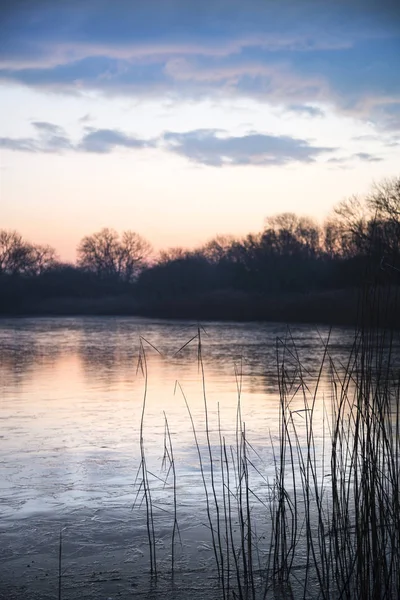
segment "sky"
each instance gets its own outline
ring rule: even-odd
[[[76,247],[82,237],[105,227],[136,231],[150,242],[156,250],[177,246],[194,247],[217,235],[231,234],[239,237],[263,229],[265,217],[289,210],[323,220],[337,203],[348,196],[367,193],[373,183],[400,173],[400,5],[397,0],[142,0],[17,0],[0,5],[0,228],[18,230],[27,240],[54,246],[62,260],[74,261]]]

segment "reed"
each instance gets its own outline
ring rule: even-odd
[[[140,369],[144,378],[144,387],[140,425],[140,456],[141,458],[138,473],[141,473],[141,478],[133,507],[134,506],[142,490],[142,501],[145,500],[146,510],[146,525],[149,548],[150,564],[150,575],[157,578],[157,566],[156,543],[153,506],[151,490],[149,482],[149,476],[150,472],[147,468],[146,455],[144,441],[144,424],[148,386],[148,373],[147,358],[144,343],[148,345],[160,354],[159,350],[141,335],[140,340],[140,347],[138,360],[137,371]],[[136,480],[139,478],[137,474]]]
[[[274,459],[274,478],[270,481],[263,470],[259,456],[247,437],[246,424],[242,416],[242,369],[236,369],[237,399],[235,442],[228,445],[222,428],[220,410],[218,405],[216,430],[219,444],[212,444],[201,328],[178,352],[191,343],[196,343],[204,406],[204,431],[199,431],[182,386],[177,384],[187,409],[197,453],[217,575],[220,583],[221,598],[247,600],[275,598],[387,600],[397,600],[400,581],[400,370],[393,353],[394,331],[381,327],[381,317],[390,309],[383,296],[372,288],[366,288],[360,300],[358,324],[346,364],[337,364],[331,352],[329,336],[321,342],[321,362],[317,373],[310,373],[303,363],[289,328],[285,339],[277,339],[276,352],[280,403],[278,442],[269,439]],[[157,574],[154,522],[143,440],[145,397],[140,431],[141,449],[141,489],[146,505],[151,574]],[[172,477],[173,509],[172,544],[172,574],[176,569],[174,547],[179,530],[178,517],[177,474],[169,425],[165,414],[164,466]],[[261,514],[265,521],[270,543],[262,543],[258,531]],[[141,365],[147,386],[146,352],[141,344]],[[266,496],[256,491],[253,485],[255,479],[265,482]],[[200,435],[205,436],[205,451],[200,442]]]
[[[271,546],[274,557],[273,580],[296,585],[297,597],[301,589],[303,598],[310,597],[310,589],[317,584],[320,598],[349,598],[370,599],[397,598],[400,583],[399,484],[399,366],[392,364],[393,331],[380,329],[375,317],[376,298],[373,290],[363,299],[361,327],[357,329],[347,365],[339,369],[330,356],[329,343],[325,344],[320,372],[313,390],[308,385],[303,367],[294,349],[290,349],[292,361],[292,374],[284,358],[279,368],[281,407],[280,451],[277,466],[276,484],[278,499],[273,511],[274,531]],[[331,421],[324,430],[322,454],[316,443],[314,428],[316,398],[319,393],[322,368],[328,362],[331,376]],[[301,423],[299,410],[291,410],[292,389],[304,397]],[[304,547],[306,554],[300,582],[295,559]],[[303,525],[298,536],[296,523],[301,520]],[[291,485],[286,485],[288,471],[291,477]],[[302,505],[298,504],[298,494],[302,494]]]
[[[58,600],[62,600],[62,528],[60,528],[59,541],[58,562]]]
[[[175,542],[177,534],[182,544],[177,514],[177,508],[178,504],[177,495],[177,479],[175,463],[172,440],[167,417],[164,411],[165,426],[164,441],[164,446],[163,465],[165,469],[168,461],[168,467],[166,477],[165,476],[164,488],[167,483],[170,472],[172,472],[173,480],[172,486],[173,492],[173,524],[171,544],[171,571],[172,577],[174,577],[175,569]]]

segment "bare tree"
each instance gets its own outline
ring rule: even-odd
[[[25,241],[19,233],[15,231],[2,229],[0,232],[0,274],[14,275],[17,274],[39,274],[56,263],[57,259],[55,250],[49,246],[36,245]]]
[[[325,221],[323,225],[323,249],[326,255],[331,258],[335,258],[344,256],[342,230],[336,219],[330,218]]]
[[[94,272],[100,276],[105,277],[115,277],[127,281],[132,281],[144,265],[152,249],[149,243],[138,234],[132,231],[124,231],[121,237],[113,229],[103,228],[101,231],[83,238],[78,247],[78,263],[81,267]]]
[[[219,262],[224,259],[231,258],[231,250],[236,240],[233,235],[218,235],[212,239],[208,242],[199,250],[200,254],[206,258],[210,263],[215,264]]]
[[[106,276],[117,273],[117,260],[119,243],[117,232],[104,227],[101,231],[83,238],[80,243],[77,250],[78,254],[78,263],[82,268],[93,271],[99,275]]]
[[[51,268],[55,267],[58,263],[58,256],[54,248],[48,245],[39,245],[30,245],[30,258],[31,256],[29,271],[33,274],[38,275]]]
[[[264,245],[270,245],[277,254],[292,255],[290,254],[314,256],[317,255],[320,249],[320,243],[321,233],[319,225],[309,217],[299,216],[293,213],[287,212],[267,218],[265,222],[265,228],[263,236],[263,241]]]
[[[392,179],[388,179],[374,185],[369,195],[364,198],[353,196],[341,202],[335,207],[333,216],[329,221],[329,235],[335,234],[342,249],[342,256],[354,256],[358,254],[385,253],[393,254],[399,252],[400,228],[400,177]]]
[[[368,226],[371,216],[369,209],[364,200],[356,196],[352,196],[338,203],[334,208],[332,216],[327,221],[330,230],[329,234],[336,237],[336,242],[341,248],[341,255],[345,257],[351,257],[365,252],[369,246]],[[333,244],[333,238],[329,242]]]
[[[172,262],[176,260],[182,260],[190,256],[190,251],[185,249],[181,247],[171,247],[165,250],[161,250],[157,258],[156,263],[162,265]]]
[[[5,274],[15,274],[21,271],[25,265],[28,253],[27,245],[24,242],[21,236],[15,231],[1,229],[0,232],[0,273]]]
[[[367,197],[367,204],[372,212],[378,219],[395,221],[395,222],[400,223],[400,177],[396,177],[391,179],[386,179],[372,187],[372,192]]]
[[[398,258],[400,250],[400,177],[383,180],[382,182],[373,186],[371,194],[367,197],[366,201],[369,208],[374,217],[373,221],[370,225],[370,236],[377,251],[388,256],[392,259]]]
[[[134,279],[138,272],[145,264],[147,259],[152,251],[151,245],[143,238],[138,234],[129,230],[124,232],[123,232],[120,244],[118,260],[118,266],[119,274],[123,276],[126,281],[130,281]]]

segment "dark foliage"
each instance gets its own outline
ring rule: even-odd
[[[332,216],[321,226],[308,217],[300,217],[292,213],[283,213],[267,219],[263,231],[240,239],[219,236],[194,251],[177,248],[164,251],[150,265],[147,261],[150,245],[136,233],[127,230],[121,237],[112,230],[106,229],[84,238],[78,246],[78,266],[58,263],[53,249],[25,242],[18,233],[0,230],[0,313],[59,312],[120,312],[196,318],[270,319],[311,320],[349,321],[349,315],[333,316],[335,306],[327,298],[335,298],[335,290],[348,291],[348,297],[371,276],[378,285],[400,284],[400,178],[385,181],[374,187],[370,195],[361,200],[354,197],[340,203],[335,209]],[[330,306],[328,315],[311,300],[311,293],[316,298],[325,296],[326,307]],[[299,307],[305,303],[313,306],[312,313]],[[337,311],[347,311],[344,304],[338,304]]]

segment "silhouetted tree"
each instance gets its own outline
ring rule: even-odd
[[[156,263],[158,265],[168,264],[173,261],[180,259],[184,259],[190,255],[189,251],[181,247],[172,247],[165,250],[161,250],[157,258]]]
[[[397,272],[400,267],[400,177],[373,186],[370,194],[363,198],[354,196],[342,201],[322,226],[309,218],[286,212],[267,218],[263,231],[238,239],[231,236],[217,236],[199,248],[192,250],[176,247],[162,251],[150,265],[147,261],[152,247],[134,231],[126,231],[121,234],[107,228],[83,238],[78,247],[78,265],[60,264],[52,247],[28,243],[15,231],[0,230],[0,312],[22,312],[39,305],[43,300],[64,298],[91,299],[99,297],[119,296],[141,302],[144,306],[157,305],[174,307],[207,302],[211,307],[216,300],[250,302],[266,293],[295,292],[352,287],[372,279],[385,285],[388,280],[397,282]],[[390,272],[394,277],[387,278],[388,265],[394,267]]]
[[[320,228],[313,220],[308,217],[300,217],[292,213],[283,213],[266,219],[266,226],[263,235],[263,245],[270,245],[274,252],[279,255],[289,256],[292,255],[314,257],[320,252],[320,244],[321,232]]]
[[[199,253],[207,259],[212,264],[217,264],[223,261],[227,261],[234,260],[235,256],[235,252],[234,252],[236,240],[233,236],[227,236],[219,235],[209,241],[199,249]]]
[[[334,207],[332,221],[335,225],[338,234],[340,238],[341,251],[343,256],[348,258],[367,253],[369,246],[368,239],[368,224],[370,217],[368,208],[364,200],[356,196],[353,196],[342,201]]]
[[[215,288],[216,284],[214,277],[215,269],[205,258],[197,254],[189,255],[183,257],[174,259],[168,262],[159,263],[143,271],[138,278],[137,284],[139,292],[148,294],[154,298],[168,297],[167,298],[211,290]]]
[[[322,242],[322,247],[323,251],[327,257],[333,260],[343,257],[343,249],[342,230],[340,226],[336,220],[332,218],[325,220],[323,225]]]
[[[384,254],[397,255],[399,250],[400,230],[400,178],[393,178],[374,185],[370,194],[363,198],[354,196],[341,202],[335,207],[333,216],[329,222],[329,243],[335,246],[344,258],[367,257],[377,256]]]
[[[81,268],[94,272],[100,277],[120,279],[126,282],[130,282],[134,280],[139,272],[144,266],[148,257],[151,252],[151,247],[149,243],[138,234],[132,231],[124,231],[121,238],[115,230],[105,228],[98,232],[83,238],[78,247],[78,263]]]
[[[373,186],[372,191],[367,197],[366,201],[372,216],[369,226],[370,231],[369,236],[372,240],[378,251],[394,259],[398,258],[400,247],[400,177],[387,179]]]
[[[372,192],[367,197],[367,203],[371,211],[376,215],[377,219],[388,220],[398,223],[400,223],[400,177],[396,177],[391,179],[386,179],[372,187]]]
[[[30,253],[31,263],[29,270],[30,274],[35,275],[39,275],[54,267],[58,262],[58,257],[55,249],[48,245],[31,245]]]
[[[0,274],[7,275],[15,275],[19,274],[34,275],[38,275],[55,264],[57,260],[57,256],[55,251],[51,246],[37,245],[26,242],[18,232],[4,229],[0,231]]]

